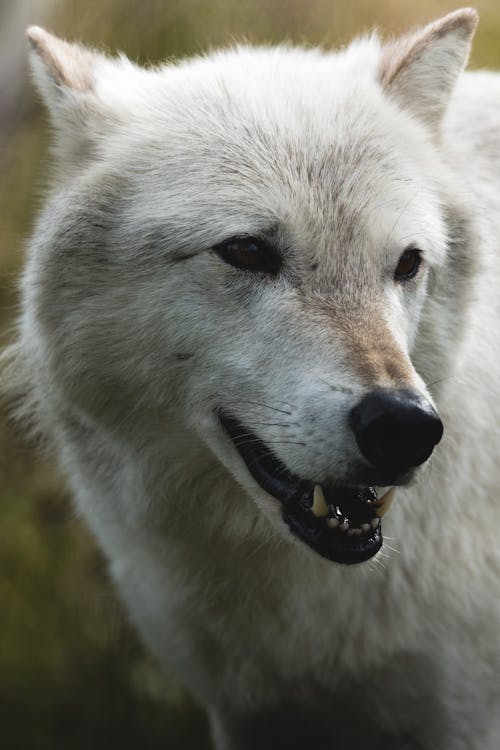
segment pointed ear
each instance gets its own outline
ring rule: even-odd
[[[96,93],[98,68],[109,62],[105,56],[76,44],[71,44],[52,35],[40,27],[33,26],[28,28],[27,35],[30,45],[30,60],[35,83],[57,127],[59,118],[69,118],[73,125],[80,121],[86,110],[96,106],[98,98]]]
[[[33,26],[27,29],[27,36],[32,50],[31,62],[35,80],[42,95],[49,108],[58,103],[62,97],[72,91],[82,94],[90,94],[94,89],[94,58],[98,55],[76,44],[70,44],[56,37],[39,27]]]
[[[378,74],[379,80],[386,92],[404,108],[436,130],[443,116],[458,76],[467,64],[471,42],[478,20],[478,15],[474,9],[466,8],[454,12],[444,17],[416,32],[386,45],[382,49]]]
[[[121,82],[123,69],[136,67],[125,58],[114,60],[102,54],[76,44],[69,43],[54,36],[41,28],[33,26],[26,31],[30,46],[30,61],[35,82],[49,113],[57,135],[56,144],[61,155],[66,161],[83,156],[90,151],[90,145],[97,137],[119,119],[125,99]]]

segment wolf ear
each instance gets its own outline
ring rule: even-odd
[[[460,73],[467,63],[470,50],[471,41],[478,22],[478,14],[474,9],[466,8],[453,12],[416,32],[386,45],[382,49],[378,74],[379,80],[386,92],[404,108],[435,129],[443,116],[456,81]]]
[[[71,44],[52,35],[40,27],[32,26],[27,29],[27,35],[31,48],[30,60],[35,81],[42,96],[49,109],[60,106],[64,98],[69,96],[88,95],[94,91],[94,57],[100,56],[76,44]]]
[[[57,134],[57,145],[67,161],[77,154],[81,157],[88,151],[91,142],[120,118],[126,98],[121,73],[124,68],[138,69],[125,58],[114,60],[102,54],[76,44],[69,43],[54,36],[41,28],[33,26],[26,31],[30,46],[30,61],[36,85],[48,109]]]

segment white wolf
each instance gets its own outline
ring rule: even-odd
[[[18,342],[3,356],[24,394],[24,410],[53,444],[80,508],[110,561],[111,573],[146,644],[208,709],[217,748],[333,748],[339,750],[497,750],[500,746],[500,630],[499,379],[500,76],[463,72],[477,19],[475,11],[465,8],[386,46],[372,35],[333,55],[314,50],[241,47],[150,70],[61,41],[39,28],[29,29],[35,78],[57,130],[55,183],[33,237],[23,284],[23,309]]]

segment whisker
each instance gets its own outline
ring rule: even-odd
[[[386,566],[381,554],[380,555],[380,551],[379,554],[371,560],[370,571],[375,573],[377,569],[381,570],[385,570]]]
[[[248,400],[242,399],[238,401],[229,402],[234,405],[241,404],[239,403],[245,404],[245,403],[270,409],[271,410],[291,416],[292,412],[275,407],[265,403]]]
[[[426,383],[426,387],[429,388],[433,387],[433,386],[450,379],[457,376],[451,375],[447,376],[445,376],[430,383]]]
[[[291,426],[298,427],[299,423],[295,422],[285,423],[274,423],[266,422],[252,421],[253,426],[254,425],[266,426],[287,427],[293,427]]]
[[[275,454],[271,451],[269,451],[264,453],[258,457],[252,462],[248,464],[249,468],[255,466],[258,462],[260,460],[269,456],[276,458]],[[283,465],[283,468],[279,468],[278,474],[281,473],[289,473],[290,471],[287,467]]]
[[[305,448],[306,444],[298,441],[288,441],[284,440],[280,441],[267,442],[265,445],[270,448],[274,446],[287,445],[297,445]],[[261,441],[253,440],[255,441],[247,440],[242,441],[244,445],[251,445]]]
[[[277,438],[275,439],[271,438],[263,441],[252,433],[248,432],[249,433],[241,433],[233,437],[234,442],[243,441],[245,445],[248,445],[258,443],[263,443],[269,446],[271,445],[288,444],[300,445],[305,447],[306,443],[302,441],[295,441],[290,439],[285,436],[282,438]]]
[[[420,191],[420,189],[418,189],[415,193],[407,202],[403,207],[403,208],[397,218],[391,230],[391,234],[393,233],[396,227],[403,216],[411,204],[417,197]]]
[[[354,390],[346,386],[337,386],[330,383],[321,377],[319,377],[318,380],[326,385],[326,386],[335,391],[342,392],[340,393],[354,394]]]
[[[386,549],[394,553],[399,555],[401,551],[387,544],[385,544]]]

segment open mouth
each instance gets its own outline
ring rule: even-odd
[[[335,562],[346,564],[361,563],[373,557],[380,549],[383,542],[381,517],[386,511],[394,495],[393,487],[379,500],[374,487],[356,487],[320,485],[311,480],[305,480],[291,473],[287,468],[260,439],[235,419],[220,413],[220,420],[255,481],[269,494],[281,502],[284,520],[294,535],[324,557]]]

